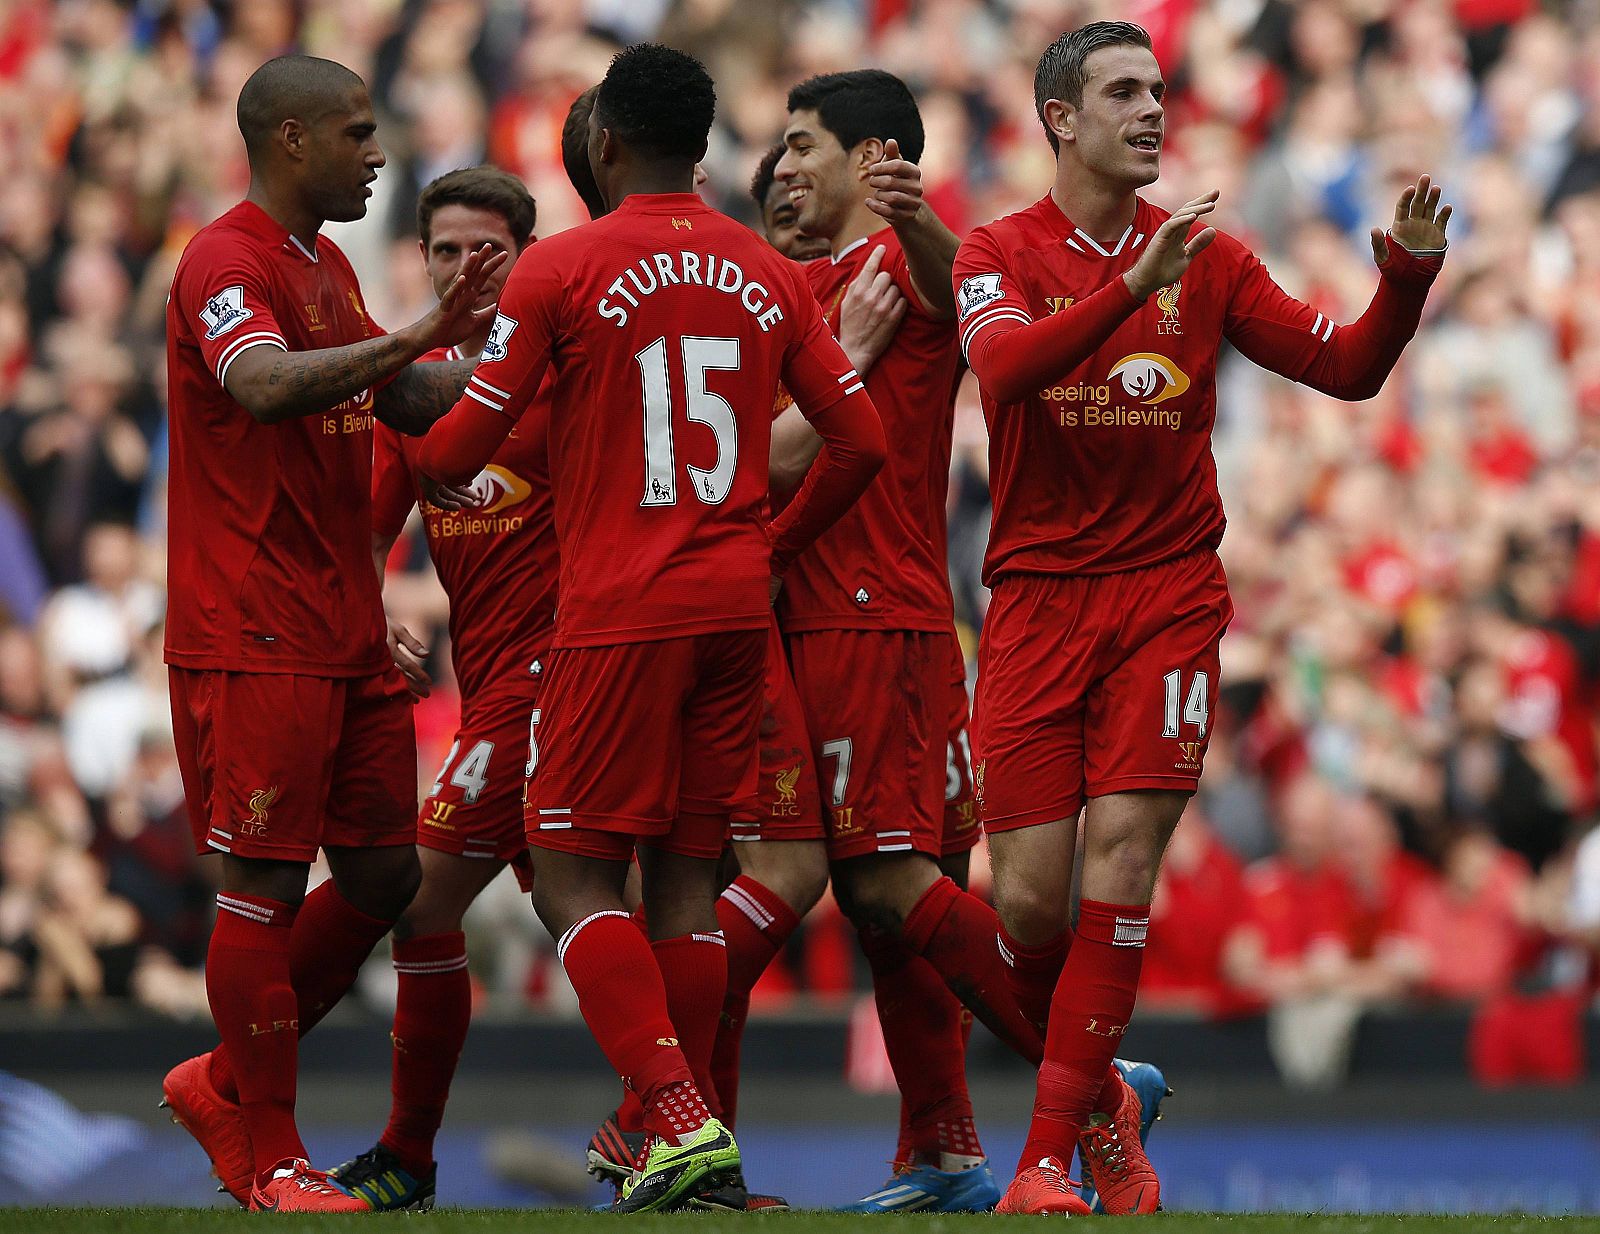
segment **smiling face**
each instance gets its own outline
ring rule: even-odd
[[[490,275],[474,307],[480,309],[496,304],[520,249],[505,218],[496,211],[463,204],[452,203],[438,207],[431,217],[428,241],[421,246],[426,269],[436,295],[442,296],[456,276],[466,255],[488,244],[492,253],[507,252],[513,257]]]
[[[768,190],[762,211],[762,221],[764,233],[769,242],[779,253],[793,260],[806,262],[829,254],[829,243],[825,238],[803,235],[800,230],[797,209],[790,199],[788,187],[781,181],[775,179]]]
[[[320,217],[333,221],[352,221],[364,217],[377,171],[387,160],[375,137],[376,123],[370,100],[364,87],[353,87],[342,103],[306,128],[301,176],[309,198]]]
[[[824,126],[816,110],[805,109],[792,112],[784,136],[785,151],[774,169],[774,175],[786,191],[795,210],[798,230],[806,236],[828,239],[841,231],[863,195],[862,182],[864,169],[879,156],[872,147],[882,148],[873,140],[864,141],[850,151]]]
[[[1046,104],[1046,118],[1062,145],[1062,157],[1076,158],[1093,176],[1131,189],[1146,186],[1159,178],[1164,128],[1163,105],[1167,87],[1153,52],[1137,45],[1117,45],[1096,50],[1085,59],[1086,79],[1081,107],[1055,99]]]

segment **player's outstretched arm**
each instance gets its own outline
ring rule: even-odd
[[[380,389],[374,399],[374,414],[383,423],[410,436],[421,436],[460,398],[477,363],[476,358],[453,361],[414,363],[402,369],[389,384]]]
[[[1341,327],[1281,290],[1255,258],[1250,257],[1230,305],[1224,333],[1242,353],[1256,363],[1336,398],[1358,401],[1374,397],[1380,391],[1418,327],[1429,289],[1441,268],[1447,246],[1446,230],[1453,207],[1440,203],[1441,189],[1425,174],[1401,193],[1390,230],[1372,229],[1371,242],[1380,277],[1373,298],[1360,319]]]
[[[870,169],[868,182],[874,191],[865,204],[892,225],[904,251],[912,282],[925,311],[937,320],[949,320],[956,315],[956,302],[950,291],[953,262],[961,241],[924,201],[920,167],[901,157],[896,139],[886,141],[881,160]]]
[[[253,347],[239,354],[226,368],[225,390],[260,423],[269,424],[320,413],[368,389],[376,389],[428,351],[470,338],[496,311],[492,305],[477,311],[473,307],[488,277],[509,258],[505,252],[491,253],[487,245],[465,259],[460,273],[436,306],[419,321],[401,330],[342,347],[295,352],[264,346]],[[413,394],[412,399],[398,398],[399,418],[414,423],[427,403],[424,394]],[[409,429],[402,423],[394,424],[403,431],[424,432],[428,424]],[[435,419],[453,398],[432,414]]]
[[[1039,321],[1033,321],[1018,298],[1002,289],[1003,275],[983,271],[1003,269],[1003,256],[978,246],[961,260],[961,275],[954,276],[958,289],[969,283],[977,284],[970,306],[963,313],[961,339],[968,361],[982,388],[1000,404],[1017,403],[1075,369],[1092,355],[1155,291],[1182,277],[1196,256],[1214,242],[1217,232],[1208,226],[1191,238],[1187,234],[1196,221],[1214,210],[1219,193],[1213,191],[1182,205],[1158,230],[1134,267],[1085,299]]]

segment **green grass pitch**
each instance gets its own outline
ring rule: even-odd
[[[971,1234],[1033,1219],[980,1215],[961,1216],[912,1214],[870,1217],[847,1214],[800,1212],[749,1216],[696,1213],[624,1217],[576,1210],[439,1210],[432,1213],[389,1216],[405,1234],[594,1234],[608,1230],[638,1234],[721,1234],[772,1226],[781,1234],[856,1234],[876,1224],[921,1234]],[[1600,1233],[1600,1217],[1545,1218],[1513,1217],[1252,1215],[1171,1213],[1139,1218],[1090,1218],[1097,1228],[1109,1222],[1124,1232],[1147,1228],[1151,1234],[1348,1234],[1461,1234],[1482,1229],[1497,1234]],[[237,1211],[174,1209],[0,1209],[0,1230],[42,1234],[158,1234],[239,1230],[346,1231],[370,1218],[341,1216],[309,1217],[255,1215]]]

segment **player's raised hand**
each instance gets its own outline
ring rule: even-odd
[[[868,184],[874,192],[866,201],[866,206],[891,224],[910,222],[916,218],[923,205],[923,188],[920,167],[901,157],[897,139],[891,138],[885,141],[881,159],[869,168]]]
[[[879,244],[872,250],[858,275],[850,283],[841,302],[839,343],[859,372],[864,374],[889,346],[907,309],[906,300],[890,273],[880,268],[887,249]]]
[[[389,618],[387,625],[387,640],[392,659],[406,681],[410,693],[417,699],[427,698],[431,691],[431,679],[423,663],[429,650],[401,623]]]
[[[1381,228],[1372,228],[1370,235],[1375,260],[1380,267],[1388,263],[1390,255],[1387,240],[1391,239],[1409,252],[1439,250],[1447,247],[1446,228],[1454,208],[1448,203],[1440,205],[1441,190],[1425,172],[1416,182],[1403,190],[1396,204],[1395,215],[1387,236]]]
[[[1138,261],[1123,277],[1130,293],[1141,300],[1182,277],[1195,257],[1213,242],[1217,234],[1214,228],[1206,227],[1191,238],[1188,234],[1194,222],[1215,209],[1220,192],[1213,190],[1182,205],[1158,229]]]
[[[479,308],[475,307],[490,277],[503,266],[510,256],[505,250],[495,252],[486,244],[466,256],[457,275],[434,308],[420,324],[431,348],[456,344],[473,336],[495,315],[496,307],[492,304]]]

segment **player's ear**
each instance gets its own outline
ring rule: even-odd
[[[1048,99],[1044,106],[1044,116],[1047,127],[1061,142],[1076,141],[1073,127],[1076,111],[1071,105],[1056,99]]]
[[[859,178],[865,178],[869,169],[883,158],[884,142],[876,138],[866,138],[855,149],[857,174]]]

